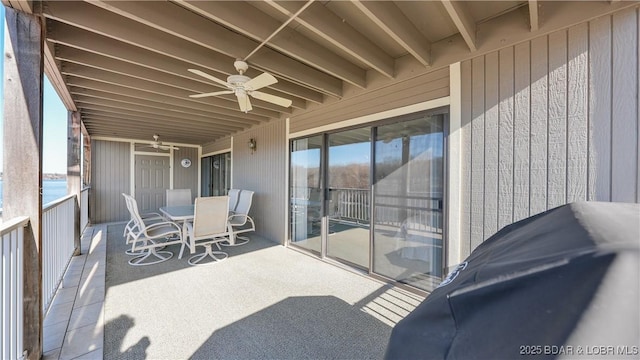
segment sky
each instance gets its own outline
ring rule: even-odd
[[[45,76],[44,84],[43,115],[43,173],[66,173],[67,169],[67,119],[68,113],[49,81]],[[4,18],[5,11],[4,6],[0,5],[0,40],[0,46],[4,52],[4,29],[5,25]],[[4,84],[4,62],[0,61],[0,89],[0,94],[4,94],[3,88]],[[2,169],[3,161],[3,147],[0,146],[0,169]],[[3,129],[0,125],[0,145],[3,143]],[[0,124],[3,124],[3,116],[4,111],[0,110]],[[0,102],[0,109],[4,109],[4,95]]]

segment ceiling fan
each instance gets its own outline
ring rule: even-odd
[[[168,150],[172,149],[175,150],[179,150],[179,148],[175,146],[171,145],[164,145],[159,139],[160,136],[154,133],[153,138],[154,140],[148,147],[159,150]]]
[[[244,61],[240,60],[235,60],[234,65],[239,74],[237,75],[231,75],[224,81],[202,71],[195,69],[188,69],[190,72],[227,87],[229,90],[190,95],[191,98],[199,98],[229,94],[235,94],[237,98],[240,110],[246,113],[252,110],[252,106],[250,101],[250,97],[269,102],[280,106],[287,107],[291,106],[292,100],[258,91],[256,91],[262,88],[277,83],[277,79],[270,74],[264,73],[252,79],[244,74],[248,68],[248,64]]]

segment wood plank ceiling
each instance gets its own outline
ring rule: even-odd
[[[80,111],[89,135],[149,140],[158,133],[165,142],[203,144],[276,118],[287,117],[330,101],[338,101],[345,95],[366,91],[370,86],[393,82],[397,74],[410,69],[422,73],[628,6],[627,2],[592,1],[584,3],[570,2],[506,1],[228,1],[46,1],[32,7],[44,16],[46,23],[45,69],[67,108]],[[263,90],[267,93],[292,100],[292,106],[287,108],[252,98],[253,109],[247,113],[241,112],[234,94],[192,99],[188,95],[226,90],[223,86],[186,70],[197,69],[224,80],[236,71],[233,64],[236,59],[246,60],[250,67],[245,75],[253,78],[264,72],[274,75],[279,81]],[[15,7],[22,1],[4,0],[5,5]]]

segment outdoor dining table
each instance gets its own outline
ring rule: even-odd
[[[167,206],[159,208],[160,212],[170,220],[182,225],[182,235],[183,241],[186,241],[188,234],[186,222],[194,220],[194,213],[195,205],[181,205],[179,206]]]
[[[180,205],[178,206],[165,206],[159,208],[160,212],[172,221],[177,223],[182,224],[183,239],[186,243],[188,237],[188,233],[186,223],[194,219],[194,215],[195,205]],[[232,236],[229,242],[232,244],[236,243],[234,238]]]

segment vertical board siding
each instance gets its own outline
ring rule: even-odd
[[[180,146],[179,150],[174,150],[173,170],[174,168],[173,177],[174,175],[173,189],[191,189],[193,200],[198,194],[198,165],[200,161],[198,157],[198,148],[190,147]],[[182,167],[181,160],[186,158],[190,159],[192,164],[190,167],[186,168]]]
[[[408,79],[399,80],[395,83],[379,88],[365,90],[354,95],[345,97],[339,101],[299,113],[294,114],[290,120],[290,132],[293,133],[363,116],[377,113],[444,97],[449,95],[449,68],[445,67]]]
[[[466,81],[461,83],[461,138],[461,179],[470,179],[472,175],[472,171],[471,147],[472,141],[471,137],[472,133],[471,112],[471,96],[472,90],[470,81]],[[471,212],[472,210],[470,206],[459,206],[461,212],[460,221],[460,239],[465,240],[460,243],[459,248],[460,254],[466,254],[470,253],[471,245],[470,241],[471,237]],[[461,79],[470,79],[472,75],[471,62],[468,61],[460,64]],[[460,183],[461,189],[461,199],[470,199],[472,192],[470,181],[463,181]]]
[[[471,180],[471,197],[470,201],[471,217],[471,229],[470,248],[472,249],[479,245],[484,239],[484,129],[484,70],[485,62],[483,57],[471,60],[471,85],[472,89],[471,98],[472,109],[471,110],[471,136],[467,138],[472,141],[471,146],[471,175],[469,179]],[[464,84],[464,77],[462,81]]]
[[[538,213],[547,209],[547,167],[548,151],[547,147],[548,109],[548,74],[549,70],[548,63],[548,37],[534,39],[531,43],[531,86],[530,143],[530,204],[529,215]]]
[[[530,128],[531,75],[530,66],[530,43],[526,43],[515,46],[514,52],[514,90],[519,89],[514,96],[514,120],[513,181],[513,220],[516,221],[524,218],[529,215],[529,201],[530,187],[529,178]]]
[[[552,208],[566,203],[566,175],[567,123],[566,119],[567,113],[567,36],[566,31],[549,34],[549,79],[548,114],[548,165],[547,208]]]
[[[499,121],[498,130],[499,136],[498,161],[498,229],[513,222],[513,212],[514,206],[513,202],[514,186],[514,163],[513,159],[514,147],[514,136],[513,132],[514,126],[514,47],[509,47],[499,52]]]
[[[90,202],[91,210],[90,215],[92,223],[102,223],[126,220],[129,216],[121,193],[130,193],[130,144],[123,142],[117,142],[98,140],[92,140],[92,166],[91,166],[92,178]]]
[[[498,52],[487,54],[485,64],[485,82],[484,105],[485,109],[484,148],[485,152],[484,169],[484,234],[494,234],[498,229],[498,174],[499,152],[499,119],[498,114],[499,95]]]
[[[461,64],[462,90],[462,133],[461,233],[461,256],[466,256],[480,243],[509,223],[570,202],[587,200],[640,202],[639,113],[638,109],[640,77],[638,73],[640,45],[639,9],[629,9],[466,61]]]
[[[612,91],[611,76],[612,70],[611,17],[607,16],[595,20],[589,23],[589,71],[590,83],[593,89],[589,95],[589,107],[590,131],[598,136],[593,136],[591,146],[596,150],[589,153],[591,163],[589,177],[594,186],[589,200],[611,201],[611,119]]]
[[[234,136],[232,154],[233,188],[251,190],[255,192],[250,213],[256,224],[256,232],[260,235],[277,243],[284,244],[285,238],[285,230],[284,226],[286,213],[284,205],[286,196],[286,189],[287,183],[286,172],[286,138],[285,121],[277,120],[265,125]],[[248,146],[248,142],[252,137],[256,142],[256,150],[252,153]]]
[[[588,84],[588,55],[588,24],[584,23],[569,29],[568,34],[568,80],[567,87],[568,91],[567,110],[567,198],[566,203],[587,199],[588,135],[588,120],[587,116],[588,110],[587,87],[583,85]]]
[[[637,176],[637,147],[629,147],[628,144],[638,143],[638,125],[637,100],[638,80],[637,71],[638,53],[637,48],[638,44],[637,37],[637,16],[636,9],[620,12],[613,15],[612,38],[612,66],[613,70],[612,77],[613,86],[612,107],[612,138],[616,141],[612,141],[612,201],[636,202]]]

